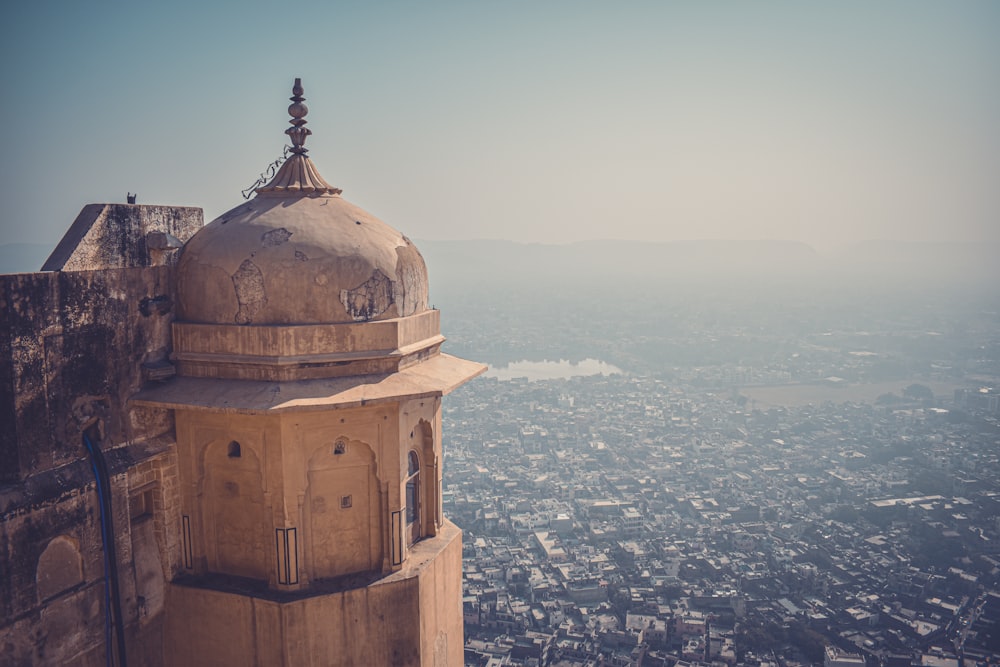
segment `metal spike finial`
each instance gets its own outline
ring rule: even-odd
[[[287,154],[276,160],[254,185],[242,192],[246,199],[251,191],[264,196],[284,196],[295,195],[300,196],[339,195],[341,190],[332,186],[323,179],[309,158],[304,143],[312,131],[305,127],[308,108],[304,103],[303,90],[300,78],[296,78],[292,90],[291,104],[288,108],[291,127],[285,131],[292,143],[291,147],[286,146]],[[270,178],[263,186],[258,184]]]
[[[291,152],[295,154],[304,155],[309,150],[304,147],[305,139],[311,134],[311,130],[304,127],[308,121],[304,119],[308,112],[308,107],[304,104],[303,89],[300,78],[296,78],[292,89],[293,95],[290,99],[292,103],[288,108],[288,112],[292,119],[288,122],[293,126],[285,131],[291,140],[293,146]]]

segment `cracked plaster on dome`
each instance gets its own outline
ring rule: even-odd
[[[238,270],[231,276],[239,307],[235,317],[236,324],[252,324],[255,316],[267,303],[263,276],[259,268],[250,259],[246,259],[241,264]]]
[[[380,271],[376,269],[368,280],[354,288],[349,290],[341,290],[340,299],[347,313],[356,321],[367,321],[384,313],[389,307],[395,303],[394,294],[396,284]]]

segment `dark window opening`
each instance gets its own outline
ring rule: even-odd
[[[231,458],[237,458],[241,457],[241,446],[239,442],[235,441],[231,441],[228,446],[228,456]]]
[[[406,493],[405,497],[406,507],[406,521],[408,529],[408,540],[411,544],[420,538],[420,500],[419,495],[420,491],[419,478],[419,461],[416,452],[410,451],[408,458],[408,475],[406,481]]]
[[[334,446],[334,455],[341,455],[346,453],[346,441],[337,441]]]
[[[341,500],[340,507],[343,509],[347,509],[352,507],[352,495],[341,496]]]

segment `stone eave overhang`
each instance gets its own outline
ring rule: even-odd
[[[488,370],[485,365],[444,354],[439,355],[394,373],[309,380],[285,381],[266,381],[185,377],[176,377],[160,385],[150,385],[133,395],[129,402],[134,406],[229,413],[262,414],[340,409],[403,401],[415,398],[445,395]]]

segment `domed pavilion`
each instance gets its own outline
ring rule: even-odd
[[[183,246],[176,270],[177,318],[172,325],[173,355],[178,377],[140,392],[132,401],[139,408],[170,409],[175,417],[184,574],[170,584],[164,633],[176,665],[269,664],[462,665],[463,657],[461,586],[461,531],[442,515],[441,397],[485,370],[484,366],[441,353],[440,312],[428,307],[428,272],[419,250],[402,233],[346,200],[319,174],[304,145],[309,135],[302,86],[297,78],[289,107],[291,152],[270,181],[256,189],[256,195],[203,227]]]

